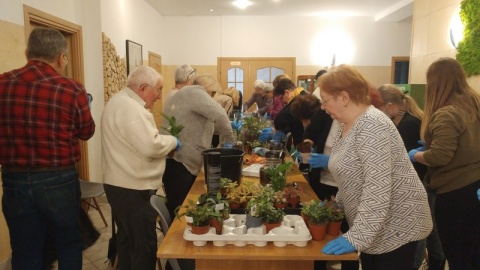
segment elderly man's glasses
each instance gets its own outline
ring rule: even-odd
[[[187,79],[193,74],[197,71],[196,70],[194,67],[193,70],[188,74]]]

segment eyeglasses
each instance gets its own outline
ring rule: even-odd
[[[334,96],[329,97],[331,98],[325,99],[320,100],[321,105],[326,105],[330,100],[334,98]]]
[[[148,85],[150,84],[142,84],[141,83],[140,88],[147,87],[147,86],[153,89],[155,87]],[[160,89],[154,89],[158,95],[159,94],[162,92],[162,88],[158,88]]]
[[[192,74],[196,72],[196,70],[194,67],[193,69],[187,76],[187,81],[188,79]]]

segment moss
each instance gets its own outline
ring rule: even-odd
[[[476,75],[480,74],[480,15],[480,0],[464,0],[461,4],[460,16],[464,26],[464,39],[459,43],[456,58],[463,66],[467,76]]]

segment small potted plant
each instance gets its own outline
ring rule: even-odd
[[[331,196],[331,200],[325,203],[330,215],[329,222],[327,225],[327,234],[330,235],[336,236],[340,234],[341,225],[343,221],[344,215],[345,217],[344,213],[339,206],[335,199],[335,196]]]
[[[293,162],[288,162],[286,163],[280,164],[266,168],[265,171],[266,175],[270,178],[270,184],[275,191],[279,191],[283,189],[286,185],[287,173],[288,169],[292,166]]]
[[[175,211],[176,218],[180,220],[181,217],[185,216],[187,223],[189,223],[191,227],[191,232],[195,234],[205,234],[209,232],[210,228],[209,222],[213,218],[218,218],[218,213],[215,212],[213,207],[209,203],[200,204],[196,204],[193,200],[189,199],[187,205],[183,205],[176,208]],[[184,208],[184,211],[179,211]]]
[[[283,209],[287,207],[288,203],[287,199],[283,190],[279,190],[281,191],[275,191],[273,194],[272,198],[273,206],[278,209]]]
[[[264,208],[262,213],[261,214],[266,230],[267,234],[273,228],[281,226],[281,224],[285,215],[284,211],[282,209],[278,209],[273,206],[271,203],[268,207]]]
[[[307,224],[314,240],[319,240],[319,241],[324,239],[326,234],[326,226],[329,221],[330,217],[330,213],[325,205],[325,202],[318,200],[312,200],[309,202],[304,204],[302,210],[302,214],[306,219]]]
[[[182,124],[177,124],[176,122],[176,118],[173,116],[169,116],[163,113],[161,113],[164,118],[169,122],[169,126],[167,127],[161,127],[165,130],[171,135],[179,139],[179,136],[184,127]],[[173,157],[174,153],[174,150],[168,154],[169,157]]]
[[[227,178],[220,178],[220,191],[222,195],[225,195],[229,193],[235,188],[238,186],[237,182],[233,182],[231,179]]]
[[[272,188],[266,187],[261,189],[261,191],[257,193],[248,201],[247,206],[245,210],[246,214],[246,222],[247,228],[254,227],[258,227],[262,225],[263,221],[263,215],[270,207],[273,208],[273,203],[271,202],[271,198],[274,192]]]
[[[298,203],[299,205],[300,199],[301,189],[296,186],[297,185],[292,184],[288,184],[283,188],[283,192],[286,199],[292,208],[297,208]]]

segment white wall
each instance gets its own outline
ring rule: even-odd
[[[162,48],[165,42],[170,42],[170,39],[162,33],[163,25],[162,20],[162,16],[155,10],[144,0],[101,0],[101,31],[106,34],[114,45],[118,54],[122,58],[126,56],[126,47],[125,43],[127,39],[133,41],[142,45],[143,59],[148,60],[148,51],[163,55]]]
[[[170,65],[182,63],[189,63],[199,65],[215,65],[218,57],[297,57],[297,65],[327,65],[331,63],[333,53],[330,49],[329,44],[337,50],[349,44],[354,52],[349,60],[344,60],[342,53],[336,53],[337,64],[343,62],[358,66],[390,66],[392,56],[406,56],[410,55],[411,31],[412,22],[388,23],[375,23],[371,17],[360,17],[333,19],[310,17],[239,16],[214,17],[174,16],[172,17],[163,17],[164,36],[167,41],[162,52],[163,64]],[[335,42],[335,36],[342,32],[350,40]]]

